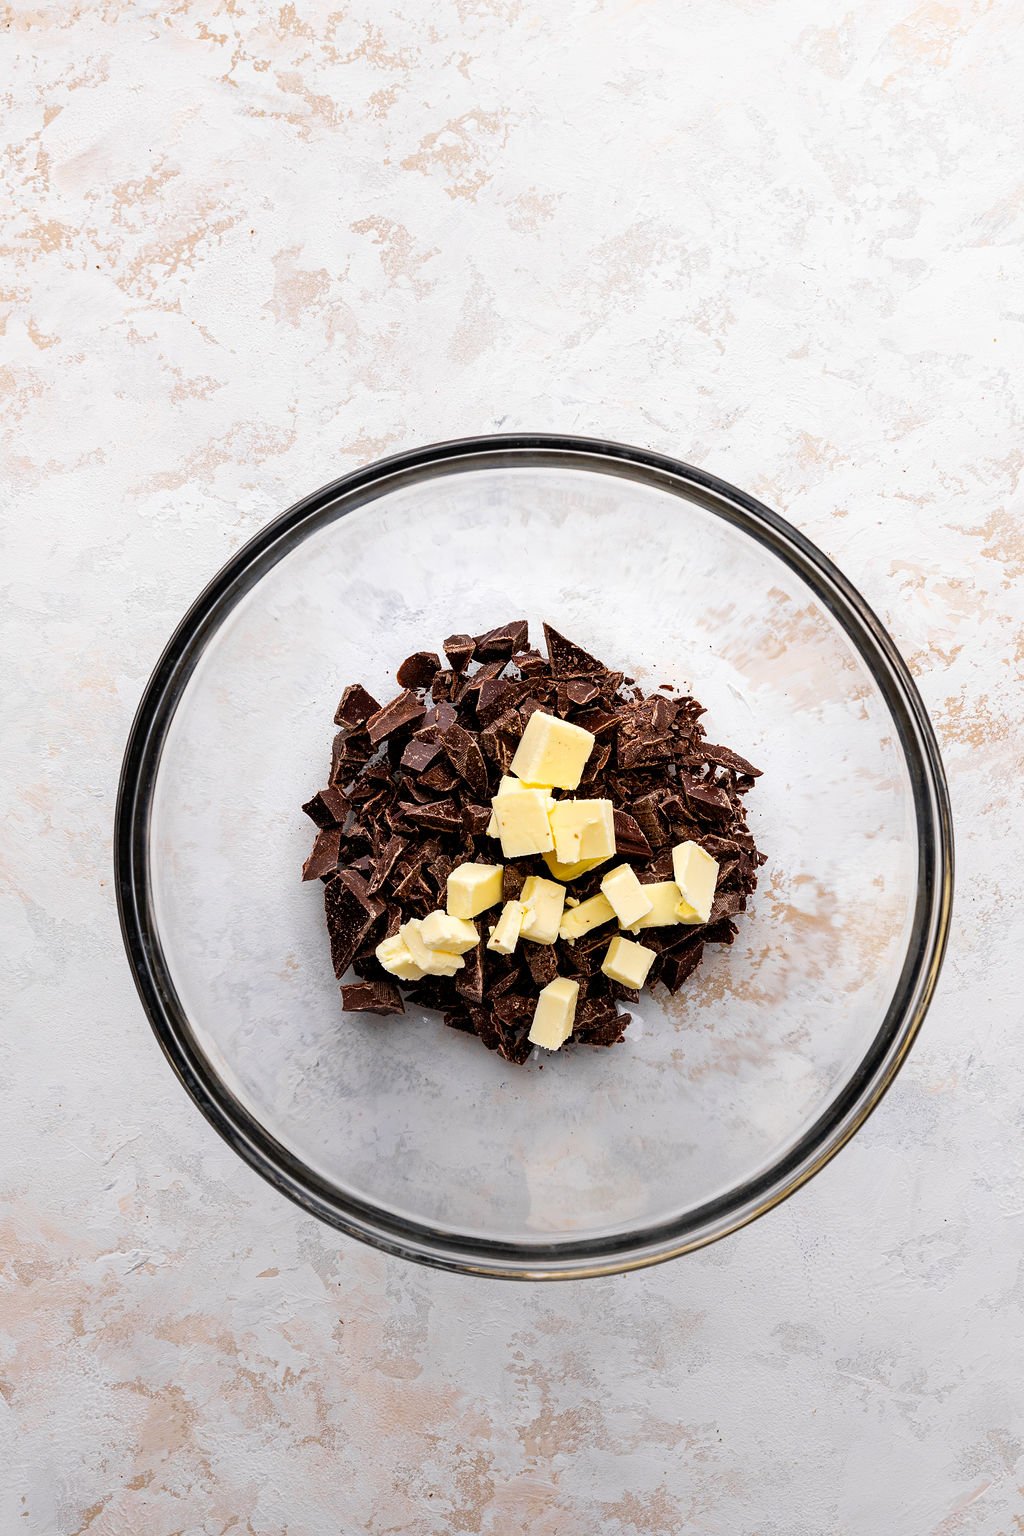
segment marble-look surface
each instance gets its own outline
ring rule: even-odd
[[[804,0],[629,0],[262,3],[258,0],[15,0],[0,34],[5,136],[2,314],[4,477],[4,1027],[0,1041],[0,1529],[4,1536],[448,1536],[877,1536],[1015,1536],[1024,1530],[1024,1147],[1020,936],[1024,831],[1020,786],[1024,615],[1021,75],[1024,23],[1014,0],[871,0],[845,9]],[[385,451],[467,432],[520,427],[610,435],[687,457],[772,502],[836,559],[888,624],[917,676],[943,741],[959,826],[957,929],[938,998],[907,1069],[862,1134],[811,1186],[756,1226],[704,1253],[632,1278],[529,1289],[431,1274],[338,1239],[276,1197],[217,1140],[162,1063],[121,955],[111,884],[110,833],[119,755],[148,670],[190,598],[233,549],[297,495]]]

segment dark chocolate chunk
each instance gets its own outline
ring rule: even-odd
[[[335,975],[340,980],[362,948],[386,910],[384,903],[370,892],[366,883],[358,874],[343,869],[325,886],[325,909]]]
[[[634,817],[621,809],[613,808],[613,816],[616,852],[626,857],[641,858],[649,858],[652,853],[651,845]]]
[[[431,685],[431,695],[434,702],[443,701],[447,702],[454,699],[458,690],[458,674],[451,668],[439,670],[434,676]]]
[[[503,871],[503,901],[518,900],[527,876],[527,872],[523,867],[523,861],[505,863]]]
[[[630,1021],[630,1015],[620,1015],[613,1001],[606,998],[588,999],[579,1002],[574,1023],[573,1038],[587,1044],[603,1046],[610,1046],[622,1040],[624,1030]]]
[[[678,991],[682,984],[697,968],[701,962],[704,946],[702,942],[688,946],[683,949],[669,952],[662,956],[660,966],[660,979],[672,994]]]
[[[493,811],[489,805],[474,804],[470,803],[463,806],[463,824],[468,835],[475,839],[485,836]]]
[[[404,689],[401,693],[370,717],[367,723],[367,731],[371,742],[375,745],[389,736],[395,731],[404,728],[421,719],[426,714],[426,707],[420,698],[409,689]]]
[[[607,672],[603,663],[545,623],[543,627],[548,656],[552,673],[559,677],[569,677],[583,674]]]
[[[526,620],[509,622],[474,638],[474,658],[480,661],[487,662],[510,660],[514,653],[525,650],[528,645],[528,625]]]
[[[381,851],[376,858],[373,873],[367,885],[371,894],[377,894],[387,881],[398,860],[408,846],[406,839],[393,834],[385,842]]]
[[[359,683],[346,687],[335,712],[334,721],[337,725],[352,728],[363,727],[371,716],[380,710],[380,705]]]
[[[418,826],[444,833],[456,834],[462,832],[462,815],[461,810],[454,800],[449,799],[422,805],[407,802],[400,802],[400,808],[406,821]]]
[[[348,1012],[366,1012],[381,1016],[405,1013],[405,1005],[398,987],[388,980],[370,980],[341,987],[343,1009]]]
[[[301,880],[306,881],[332,874],[336,871],[339,862],[341,839],[341,831],[337,828],[320,829],[315,838],[312,850],[303,867]]]
[[[409,656],[398,669],[396,676],[399,685],[404,688],[429,688],[434,675],[441,669],[440,659],[435,652],[421,651]]]
[[[471,1034],[478,1033],[470,1009],[450,1009],[443,1014],[443,1023],[451,1028]]]
[[[522,947],[524,957],[534,984],[538,990],[557,978],[558,972],[558,963],[554,945],[525,942]]]
[[[365,732],[350,734],[341,730],[335,737],[332,746],[332,759],[330,775],[330,785],[344,785],[349,783],[365,766],[374,751]]]
[[[477,1004],[482,1003],[484,995],[484,945],[483,940],[475,947],[464,954],[465,963],[463,969],[456,973],[455,986],[459,994],[470,1001]]]
[[[729,815],[732,810],[732,804],[727,793],[722,789],[703,781],[699,781],[682,771],[678,777],[687,801],[700,812],[711,813],[717,818]]]
[[[421,773],[431,765],[439,755],[441,751],[440,742],[429,742],[413,738],[405,747],[400,760],[401,766],[415,773]]]
[[[419,785],[431,793],[446,796],[458,785],[460,781],[458,773],[454,771],[446,760],[440,760],[419,776]]]
[[[414,734],[418,739],[429,740],[439,740],[440,734],[458,720],[458,713],[453,704],[446,700],[439,700],[426,712],[423,721]]]
[[[477,797],[484,796],[488,793],[488,780],[487,769],[477,737],[457,724],[452,724],[441,736],[441,745],[451,764]]]
[[[342,825],[346,819],[349,808],[349,802],[342,790],[336,785],[329,785],[318,793],[301,808],[321,829]]]
[[[444,651],[453,669],[458,673],[462,673],[473,657],[475,646],[474,638],[466,634],[454,634],[446,639],[443,644]]]
[[[558,693],[559,701],[565,700],[565,712],[587,705],[598,698],[600,690],[596,681],[592,679],[577,678],[569,680],[559,686]]]
[[[753,778],[760,777],[762,772],[732,750],[724,746],[702,742],[700,750],[707,762],[726,768],[742,776]]]

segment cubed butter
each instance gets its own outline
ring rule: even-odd
[[[626,987],[638,989],[643,987],[656,956],[655,951],[617,934],[611,941],[601,967],[606,976]]]
[[[425,975],[452,977],[466,965],[462,955],[429,949],[422,938],[422,919],[412,919],[399,927],[399,932],[414,962]]]
[[[681,922],[678,910],[680,899],[679,889],[674,880],[640,885],[644,895],[651,903],[651,910],[630,926],[630,931],[634,933],[645,928],[676,925]]]
[[[610,854],[602,858],[586,859],[568,863],[560,862],[554,852],[544,853],[543,858],[551,874],[560,881],[567,882],[574,880],[593,869],[608,861]]]
[[[405,942],[399,933],[377,944],[375,951],[376,957],[384,969],[400,979],[408,981],[422,980],[425,973],[415,962]]]
[[[568,978],[558,977],[541,989],[529,1035],[530,1042],[550,1050],[557,1050],[571,1034],[575,1017],[579,988],[579,983]]]
[[[606,799],[566,800],[556,802],[550,812],[549,819],[554,841],[554,850],[559,863],[570,864],[583,860],[600,860],[613,856],[616,850],[612,801]]]
[[[650,913],[653,904],[640,883],[634,871],[629,865],[622,864],[604,876],[601,882],[601,890],[610,903],[621,926],[628,927]]]
[[[422,920],[421,937],[428,949],[457,954],[462,954],[475,947],[480,937],[475,926],[471,921],[459,918],[439,910],[430,913]]]
[[[541,711],[535,711],[529,718],[511,764],[511,770],[523,783],[571,789],[577,789],[595,742],[594,735],[581,727]]]
[[[586,933],[603,924],[614,920],[616,913],[611,903],[604,894],[599,893],[583,902],[576,904],[564,912],[557,937],[572,944]]]
[[[551,851],[555,845],[548,816],[555,803],[546,789],[529,787],[513,779],[504,778],[492,803],[492,810],[505,858],[522,857]]]
[[[447,904],[452,917],[478,917],[490,907],[496,907],[502,896],[502,880],[505,870],[503,864],[461,864],[448,875]]]
[[[496,924],[491,928],[487,948],[499,954],[510,955],[514,952],[519,939],[526,910],[523,904],[517,900],[509,900],[504,906]]]
[[[553,944],[558,937],[564,908],[565,890],[561,884],[536,876],[530,876],[525,881],[519,898],[526,909],[522,926],[522,937],[538,944]]]
[[[672,853],[675,882],[680,892],[679,916],[682,923],[693,924],[706,923],[710,917],[719,873],[719,863],[692,840],[675,845]]]

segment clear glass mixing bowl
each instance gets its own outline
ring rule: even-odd
[[[317,1217],[398,1255],[469,1272],[534,1279],[600,1274],[653,1262],[709,1242],[769,1209],[819,1169],[861,1123],[889,1085],[919,1028],[937,977],[950,916],[952,847],[946,788],[933,734],[908,672],[879,623],[836,569],[795,530],[753,499],[685,464],[606,442],[540,436],[471,439],[403,454],[346,477],[296,504],[230,561],[184,618],[147,687],[126,752],[117,819],[117,880],[125,942],[145,1008],[169,1061],[205,1115],[255,1169]],[[690,689],[708,707],[707,729],[765,770],[748,800],[751,828],[769,860],[734,947],[714,948],[679,996],[644,995],[623,1046],[562,1052],[515,1068],[430,1013],[388,1020],[343,1015],[329,957],[320,882],[299,883],[313,828],[298,807],[327,778],[334,706],[344,685],[357,679],[385,698],[407,653],[526,615],[538,637],[542,618],[644,683]]]

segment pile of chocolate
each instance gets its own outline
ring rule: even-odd
[[[416,652],[397,671],[401,693],[382,706],[358,683],[346,688],[338,707],[329,784],[302,807],[319,829],[302,878],[322,878],[334,969],[340,981],[351,967],[361,981],[341,987],[346,1011],[404,1014],[406,1002],[443,1013],[446,1025],[474,1034],[510,1062],[523,1063],[533,1050],[527,1038],[540,988],[562,974],[581,984],[572,1041],[607,1047],[620,1041],[631,1017],[616,1005],[639,997],[600,971],[609,936],[598,929],[569,944],[522,943],[510,957],[486,949],[489,913],[477,921],[480,941],[455,977],[426,977],[401,989],[374,956],[375,946],[406,922],[444,906],[448,874],[463,862],[501,863],[500,845],[487,835],[492,801],[531,714],[539,709],[572,721],[597,738],[575,797],[613,800],[616,856],[629,862],[643,883],[673,879],[672,845],[692,839],[718,862],[721,871],[707,924],[645,929],[642,941],[658,954],[647,980],[676,992],[700,963],[706,943],[730,944],[763,860],[746,825],[742,798],[760,772],[728,747],[708,743],[699,719],[704,710],[691,696],[674,696],[667,684],[648,697],[622,672],[613,670],[545,624],[546,657],[529,646],[527,622],[517,620],[477,636],[454,634],[443,643],[447,665],[433,652]],[[517,899],[527,875],[550,875],[541,857],[505,864],[504,900]],[[597,893],[604,870],[596,868],[570,884],[580,901]]]

